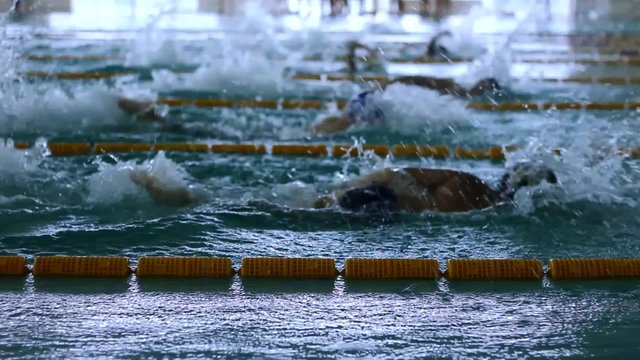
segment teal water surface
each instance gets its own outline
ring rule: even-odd
[[[47,67],[59,71],[86,71],[115,66],[135,66],[154,73],[153,77],[85,82],[15,79],[2,82],[1,138],[34,143],[70,141],[310,143],[371,144],[423,143],[480,148],[497,145],[519,145],[524,150],[508,155],[507,162],[390,158],[383,159],[369,154],[352,158],[319,158],[173,153],[154,153],[50,157],[39,147],[25,152],[0,145],[0,254],[23,255],[31,262],[38,255],[96,255],[129,257],[133,267],[141,256],[229,256],[237,267],[244,256],[333,257],[341,268],[348,257],[436,258],[443,265],[451,258],[535,258],[546,264],[551,257],[638,257],[640,226],[638,206],[640,168],[637,162],[615,153],[617,148],[637,146],[638,112],[580,112],[483,113],[465,109],[466,100],[452,99],[409,88],[390,89],[385,95],[390,122],[386,128],[360,129],[329,137],[313,137],[307,130],[310,123],[327,111],[174,108],[164,110],[184,127],[181,131],[165,131],[151,124],[137,123],[115,107],[117,95],[149,97],[208,97],[314,99],[333,101],[351,96],[366,85],[310,83],[282,79],[283,62],[263,62],[261,47],[250,56],[212,53],[209,68],[181,78],[161,72],[157,61],[135,63],[13,64],[19,70]],[[0,278],[0,357],[5,358],[301,358],[553,358],[576,357],[633,358],[638,350],[640,284],[635,281],[556,282],[546,279],[532,282],[372,281],[296,281],[233,279],[222,280],[64,279],[27,278]],[[317,194],[336,186],[341,180],[385,166],[432,166],[466,170],[494,185],[510,164],[523,159],[540,160],[555,170],[561,184],[540,186],[520,192],[513,203],[482,211],[460,214],[399,214],[384,217],[310,208]],[[560,85],[507,81],[505,93],[477,99],[483,101],[633,101],[637,87],[572,84]],[[128,179],[130,169],[146,168],[168,183],[192,187],[200,202],[190,207],[175,208],[157,205]],[[63,40],[54,47],[38,45],[36,40],[17,51],[65,54],[128,53],[128,47],[115,41],[77,48]],[[538,67],[559,76],[620,74],[634,76],[638,69],[585,67],[571,65]],[[508,64],[491,75],[515,76],[535,70]],[[472,82],[488,72],[473,72],[462,79]],[[191,64],[173,56],[166,62],[175,66]],[[191,44],[194,56],[211,51]],[[436,76],[444,67],[432,66],[425,69]],[[564,149],[563,157],[552,154],[552,148]],[[294,63],[304,70],[308,63]]]

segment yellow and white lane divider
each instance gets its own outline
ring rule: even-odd
[[[157,151],[180,152],[189,152],[227,154],[293,156],[331,156],[335,157],[350,156],[358,156],[368,152],[371,152],[379,156],[416,157],[451,158],[483,160],[505,160],[505,153],[519,150],[518,146],[496,146],[483,150],[468,149],[457,147],[453,149],[445,145],[414,145],[408,144],[388,145],[381,145],[363,144],[359,146],[347,145],[306,144],[225,144],[179,143],[79,143],[49,143],[47,146],[51,156],[67,156],[112,153],[128,153]],[[611,152],[635,159],[640,158],[640,148],[619,148]],[[16,149],[26,150],[31,146],[27,143],[19,142],[14,144]],[[563,155],[564,149],[549,149],[549,152],[559,155]]]
[[[561,102],[557,103],[553,102],[534,102],[526,103],[504,102],[500,103],[478,102],[473,102],[465,106],[469,109],[486,111],[505,112],[539,111],[554,110],[560,111],[573,110],[593,110],[616,111],[636,111],[640,110],[640,102]]]
[[[571,77],[563,78],[543,77],[537,78],[533,77],[531,78],[516,78],[511,80],[518,81],[523,81],[557,83],[570,83],[593,84],[622,85],[640,85],[640,77]],[[295,80],[322,81],[340,81],[363,82],[385,82],[393,80],[396,77],[384,75],[354,75],[343,73],[330,73],[328,74],[294,74],[291,78]]]
[[[504,102],[500,103],[482,102],[469,102],[466,107],[473,110],[503,112],[553,110],[559,111],[576,110],[597,110],[620,111],[636,111],[640,109],[640,102],[529,102],[525,103],[517,102]],[[159,99],[156,104],[171,106],[171,107],[186,106],[224,108],[230,108],[234,107],[243,108],[293,109],[322,109],[327,107],[331,102],[315,100],[265,100],[243,99],[196,99],[174,98]],[[334,102],[340,108],[346,105],[346,100],[338,100]]]
[[[23,73],[26,77],[35,78],[66,80],[93,80],[106,79],[124,76],[138,76],[140,73],[136,71],[102,72],[54,72],[31,71]],[[594,84],[621,85],[640,85],[640,77],[575,77],[561,78],[543,77],[541,78],[517,78],[512,80],[517,81],[537,81],[553,83],[571,83]],[[380,75],[353,75],[341,73],[332,73],[328,74],[295,74],[290,77],[294,80],[321,81],[347,81],[358,82],[377,81],[381,82],[393,80],[394,76]]]
[[[130,260],[124,257],[70,256],[36,256],[32,267],[28,266],[26,257],[20,256],[0,256],[0,276],[24,276],[30,273],[35,277],[78,277],[101,278],[125,278],[135,273],[138,278],[229,278],[237,274],[243,278],[324,279],[332,280],[339,276],[349,280],[367,279],[374,280],[402,279],[429,280],[445,278],[451,281],[495,280],[526,280],[539,281],[546,276],[553,280],[579,280],[640,278],[640,259],[600,258],[581,258],[551,259],[546,270],[540,260],[534,259],[449,259],[443,272],[437,259],[361,258],[346,258],[342,271],[337,268],[335,258],[250,257],[242,259],[239,269],[234,269],[231,258],[205,257],[139,257],[136,268],[130,267]]]
[[[569,58],[559,59],[530,59],[524,58],[520,59],[516,57],[511,63],[534,64],[566,64],[589,65],[617,65],[640,66],[640,58],[631,57],[627,57],[615,59],[573,59]],[[462,63],[469,63],[474,61],[474,59],[468,58],[443,58],[421,57],[403,57],[391,58],[384,58],[388,63],[409,64],[439,64]],[[313,56],[315,57],[307,57],[302,60],[306,61],[323,61],[322,57]],[[336,57],[331,60],[343,62],[347,60],[343,57]]]
[[[535,58],[521,58],[515,57],[512,63],[533,64],[567,64],[590,65],[615,65],[640,66],[640,58],[636,56],[625,56],[620,58],[610,59],[576,59],[568,57],[543,59]],[[472,58],[461,58],[455,57],[447,58],[419,57],[408,57],[389,57],[384,60],[390,63],[405,64],[446,64],[469,63],[475,60]],[[70,55],[46,55],[29,55],[25,57],[27,60],[44,62],[49,61],[74,61],[78,62],[85,61],[107,61],[112,60],[123,61],[125,58],[117,57],[102,57],[99,55],[74,56]],[[337,62],[343,62],[347,60],[342,56],[334,57],[329,59],[318,56],[309,56],[302,59],[305,61],[324,61],[329,60]]]

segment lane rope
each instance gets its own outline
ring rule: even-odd
[[[553,45],[565,45],[571,47],[567,49],[552,48],[534,49],[518,46],[518,43],[513,43],[514,48],[510,50],[516,54],[538,54],[547,55],[551,54],[584,55],[598,56],[607,55],[609,56],[616,55],[623,57],[629,57],[632,59],[640,56],[640,45],[629,47],[595,46],[591,47],[579,46],[577,47],[572,44],[550,44]],[[113,60],[124,61],[126,57],[118,55],[87,54],[83,55],[62,54],[64,55],[41,53],[24,54],[22,58],[26,60],[38,62],[63,61],[106,61]],[[414,43],[388,43],[388,46],[399,45],[416,47],[425,46],[428,44]],[[306,57],[313,60],[325,60],[324,56],[315,55]]]
[[[531,78],[515,78],[511,80],[515,81],[524,82],[524,81],[558,83],[573,83],[596,84],[621,85],[640,85],[640,77],[579,77],[557,78],[546,77],[538,78],[533,77]],[[294,80],[321,81],[338,81],[367,82],[373,81],[384,82],[392,80],[396,77],[384,75],[354,75],[343,73],[332,73],[328,74],[295,74],[290,78]]]
[[[382,157],[392,155],[397,157],[452,158],[478,160],[505,160],[505,153],[513,152],[522,149],[516,146],[495,146],[480,150],[457,147],[451,148],[445,145],[414,145],[408,144],[384,145],[364,144],[356,146],[352,145],[306,144],[221,144],[189,143],[109,143],[99,142],[93,144],[86,142],[76,143],[48,143],[47,147],[51,156],[65,156],[116,153],[126,153],[158,151],[211,153],[224,154],[306,156],[330,156],[334,157],[357,156],[370,152]],[[606,151],[636,159],[640,158],[640,147],[611,149]],[[23,142],[16,142],[13,147],[20,150],[27,150],[31,148],[30,144]],[[547,150],[556,155],[561,155],[566,151],[558,148]]]
[[[519,59],[515,58],[511,63],[536,64],[565,64],[592,65],[617,65],[640,66],[640,58],[634,58],[606,59],[603,60],[585,59]],[[385,61],[390,63],[407,64],[437,64],[460,63],[469,63],[474,61],[474,59],[466,58],[440,58],[418,57],[401,57],[399,58],[385,58]],[[323,61],[322,57],[313,56],[315,57],[306,57],[302,60],[309,61]],[[345,62],[346,58],[343,57],[337,57],[332,60]]]
[[[308,109],[319,110],[324,109],[335,103],[339,108],[345,107],[347,100],[324,101],[314,100],[305,100],[267,99],[263,100],[249,99],[231,99],[209,98],[194,99],[184,98],[164,98],[156,100],[156,104],[176,107],[191,106],[205,108],[243,108],[286,109]],[[515,112],[549,110],[563,111],[572,110],[595,110],[618,111],[640,111],[640,102],[562,102],[558,103],[550,102],[532,102],[526,103],[506,102],[500,103],[478,102],[471,102],[466,105],[467,109],[484,111],[503,112]]]
[[[487,111],[502,112],[542,111],[551,110],[565,111],[568,110],[592,110],[615,111],[636,111],[640,110],[640,102],[562,102],[558,103],[548,102],[514,103],[507,102],[503,103],[471,102],[466,107],[467,109]]]
[[[359,258],[346,258],[342,270],[337,269],[335,258],[253,257],[242,258],[240,268],[234,269],[231,258],[223,257],[139,257],[136,268],[131,267],[129,258],[118,256],[36,256],[31,268],[24,256],[0,256],[0,276],[25,276],[30,273],[35,277],[80,277],[103,278],[126,278],[133,274],[138,278],[154,277],[163,278],[183,278],[187,277],[214,278],[230,278],[237,274],[241,277],[260,278],[334,279],[341,275],[346,280],[367,279],[413,279],[434,280],[445,278],[451,281],[462,280],[522,280],[541,281],[545,276],[553,280],[580,280],[640,278],[640,258],[550,258],[546,270],[539,259],[449,259],[443,272],[437,259]]]
[[[86,72],[82,73],[72,72],[54,72],[30,71],[22,74],[27,77],[36,78],[67,80],[92,80],[105,79],[126,76],[136,76],[141,74],[137,71],[103,72]],[[553,78],[545,77],[543,78],[517,78],[512,80],[517,81],[536,81],[554,83],[571,83],[594,84],[621,85],[640,85],[640,77],[581,77]],[[334,73],[332,74],[295,74],[290,77],[292,80],[321,81],[350,81],[354,82],[365,81],[377,81],[382,82],[391,80],[395,77],[384,75],[353,75],[342,73]],[[176,73],[188,73],[184,71],[173,71]]]
[[[234,107],[243,108],[293,109],[322,109],[334,103],[341,108],[345,106],[347,100],[339,100],[332,102],[327,102],[315,100],[263,100],[241,99],[196,99],[174,98],[159,99],[156,103],[160,105],[166,105],[171,107],[188,106],[222,108],[230,108]],[[554,110],[560,111],[577,110],[636,111],[640,109],[640,102],[535,102],[525,103],[507,102],[501,103],[479,102],[471,102],[465,106],[467,109],[484,111],[505,112],[539,111]]]
[[[515,58],[512,63],[535,64],[565,64],[592,65],[617,65],[640,66],[640,58],[634,57],[626,57],[615,59],[603,59],[599,60],[591,59],[527,59],[525,58],[521,59]],[[84,61],[102,61],[117,60],[121,61],[125,58],[113,56],[115,57],[95,55],[87,55],[81,56],[44,54],[38,55],[34,54],[25,56],[26,60],[43,62],[50,61],[73,61],[77,62]],[[391,57],[384,60],[390,63],[407,64],[439,64],[462,63],[470,63],[475,60],[471,58],[455,58],[457,57],[445,58],[413,57]],[[325,58],[321,56],[309,56],[302,59],[305,61],[323,61],[328,60],[344,62],[346,57],[337,57],[330,59]]]

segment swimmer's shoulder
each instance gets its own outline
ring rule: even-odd
[[[449,88],[455,85],[454,79],[444,78],[440,78],[428,76],[413,75],[415,76],[405,76],[399,77],[393,80],[392,83],[399,83],[424,87],[432,89],[438,89]]]
[[[416,168],[404,168],[403,171],[412,176],[418,182],[430,188],[441,186],[452,183],[476,184],[480,186],[486,186],[482,180],[473,174],[461,171],[448,169]]]

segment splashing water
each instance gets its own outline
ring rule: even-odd
[[[384,111],[387,125],[396,132],[413,133],[417,130],[424,130],[428,132],[434,132],[457,127],[466,127],[471,125],[471,113],[465,109],[465,101],[449,96],[441,96],[435,91],[402,84],[392,84],[384,92],[374,94],[374,101]]]
[[[125,62],[125,66],[167,66],[179,64],[189,63],[186,52],[179,48],[177,43],[172,39],[167,37],[162,33],[151,35],[149,34],[135,40],[129,47],[129,51],[126,56]],[[185,53],[185,57],[180,55]]]
[[[46,145],[46,140],[42,139],[38,139],[34,147],[28,150],[20,150],[15,148],[15,142],[11,139],[4,139],[0,138],[0,167],[3,171],[0,171],[0,182],[6,183],[17,184],[26,179],[28,175],[38,170],[39,165],[41,164],[48,152]]]
[[[171,186],[184,187],[188,187],[186,171],[182,167],[166,157],[164,152],[160,151],[153,159],[146,160],[139,164],[134,160],[128,161],[117,161],[113,164],[98,160],[98,172],[91,175],[88,179],[89,194],[88,199],[89,203],[104,204],[111,204],[125,201],[130,198],[139,199],[143,196],[144,191],[130,180],[130,172],[133,170],[141,170],[147,172],[164,184]]]
[[[282,206],[286,206],[292,208],[310,208],[316,200],[318,193],[315,185],[305,183],[301,181],[294,181],[289,183],[275,185],[270,193],[270,200]]]
[[[117,95],[112,91],[101,85],[81,86],[76,87],[72,90],[66,91],[57,86],[50,84],[27,84],[20,86],[16,86],[3,100],[0,110],[0,125],[7,131],[34,131],[39,132],[49,130],[71,130],[80,128],[109,125],[125,122],[126,116],[117,106]]]
[[[515,202],[525,214],[538,207],[553,204],[565,204],[582,201],[587,201],[602,204],[622,204],[632,206],[637,206],[637,200],[633,200],[639,189],[638,180],[640,173],[635,164],[626,164],[625,155],[617,153],[617,145],[605,147],[597,145],[599,141],[591,141],[588,136],[595,137],[591,132],[582,141],[574,142],[563,148],[561,157],[548,150],[560,147],[556,139],[543,137],[531,139],[527,146],[520,150],[512,153],[507,153],[506,168],[520,161],[530,161],[543,163],[555,172],[559,181],[559,186],[554,186],[544,182],[538,186],[521,190],[516,195]]]

